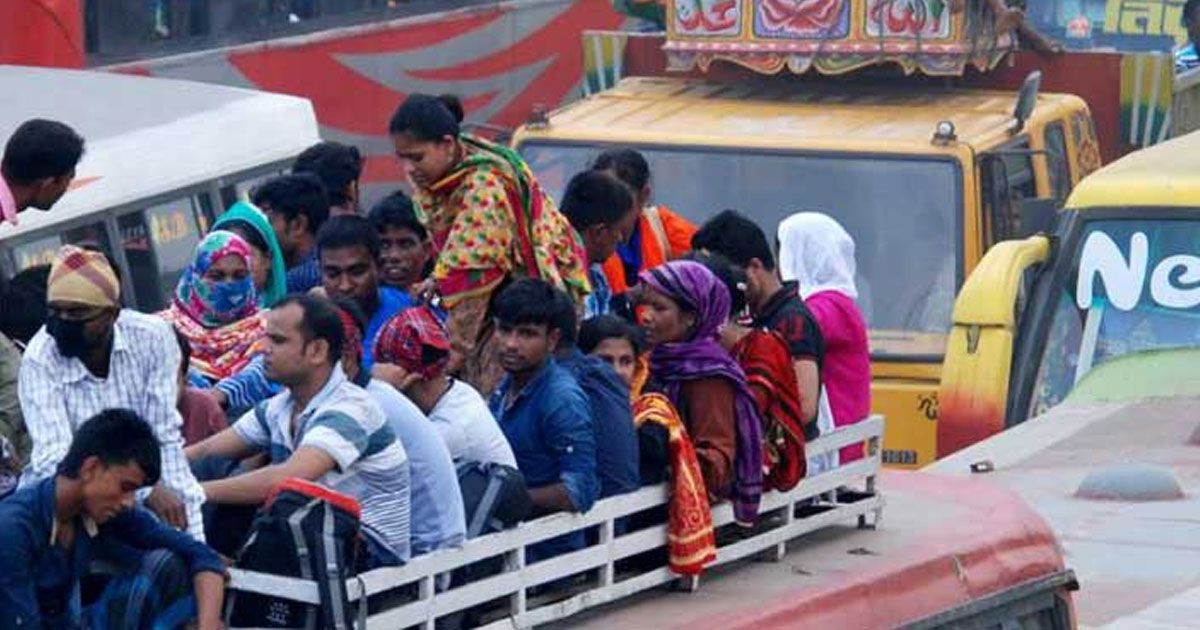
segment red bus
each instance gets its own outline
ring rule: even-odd
[[[525,120],[537,104],[553,108],[578,97],[583,79],[582,33],[586,30],[623,28],[631,20],[613,10],[610,0],[200,0],[6,0],[0,3],[0,63],[95,68],[167,78],[196,80],[306,97],[313,102],[324,138],[358,145],[366,160],[363,182],[368,200],[399,184],[402,177],[384,132],[390,113],[411,92],[454,93],[463,98],[471,123],[511,129]]]

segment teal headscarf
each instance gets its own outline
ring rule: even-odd
[[[246,222],[256,230],[269,247],[272,264],[272,269],[265,286],[259,294],[259,305],[264,308],[269,308],[285,296],[287,291],[286,278],[286,267],[278,241],[269,220],[264,213],[252,204],[245,202],[237,202],[216,220],[211,230],[228,229],[226,226],[230,221],[239,220]]]

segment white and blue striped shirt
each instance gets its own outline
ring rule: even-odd
[[[231,428],[248,444],[270,452],[272,464],[284,463],[299,447],[317,448],[336,461],[336,468],[315,481],[357,500],[361,506],[363,527],[381,536],[401,560],[406,561],[410,558],[410,468],[407,454],[379,406],[366,391],[350,382],[339,365],[335,367],[328,381],[296,419],[297,431],[294,437],[290,429],[293,405],[292,395],[289,389],[261,403],[237,421]]]

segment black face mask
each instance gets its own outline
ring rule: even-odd
[[[64,320],[55,315],[48,317],[46,325],[47,332],[55,341],[61,355],[67,358],[81,358],[87,350],[87,344],[84,334],[84,327],[88,321]]]

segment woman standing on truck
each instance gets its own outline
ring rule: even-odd
[[[649,391],[664,393],[681,415],[692,440],[709,495],[715,498],[732,497],[735,515],[740,524],[754,524],[763,487],[762,425],[759,413],[742,369],[718,341],[718,330],[729,320],[730,296],[723,283],[702,264],[692,261],[674,261],[641,273],[638,291],[639,306],[644,306],[642,322],[651,346]]]
[[[648,163],[640,152],[627,147],[605,150],[593,163],[593,170],[607,171],[627,185],[635,195],[635,207],[642,209],[639,219],[630,241],[619,245],[617,252],[604,263],[603,269],[615,297],[621,295],[637,282],[638,273],[681,257],[691,250],[691,239],[697,230],[696,226],[666,207],[650,204],[651,192],[651,174]]]
[[[491,328],[489,305],[493,293],[515,276],[540,277],[568,293],[578,305],[589,291],[586,258],[578,236],[545,193],[524,161],[513,151],[460,131],[463,109],[457,98],[414,94],[400,104],[388,127],[398,155],[415,187],[414,203],[420,209],[437,253],[432,279],[414,288],[414,295],[425,296],[436,290],[448,312],[447,326],[452,344],[451,372],[455,372],[486,396],[492,392],[502,376]]]
[[[855,246],[853,239],[837,221],[824,214],[816,212],[801,212],[784,219],[778,227],[779,271],[785,281],[798,280],[800,295],[819,327],[826,344],[822,376],[833,425],[839,428],[866,419],[870,411],[870,358],[866,323],[857,305]],[[844,447],[840,452],[840,462],[845,463],[859,459],[864,455],[862,445]]]

